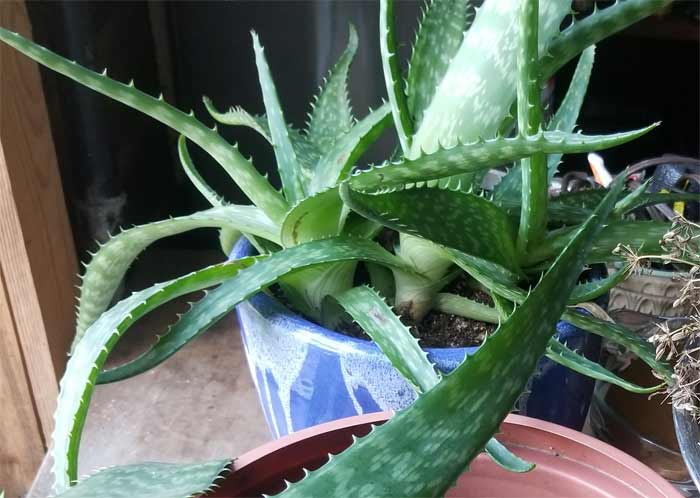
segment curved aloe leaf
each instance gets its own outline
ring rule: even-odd
[[[389,104],[385,104],[375,110],[371,111],[368,115],[353,126],[349,132],[338,139],[318,161],[313,168],[313,173],[310,183],[310,193],[315,193],[325,188],[334,187],[347,176],[351,169],[362,155],[379,137],[391,123],[391,114]]]
[[[579,153],[605,149],[631,141],[651,131],[658,124],[654,124],[644,128],[633,131],[601,136],[588,136],[580,134],[570,134],[557,131],[549,132],[542,132],[530,137],[499,138],[458,145],[448,149],[442,149],[434,153],[423,155],[415,159],[379,165],[364,171],[356,172],[350,179],[351,186],[357,190],[374,190],[385,187],[397,187],[412,183],[483,170],[529,156],[537,152],[549,153]]]
[[[641,394],[649,394],[659,390],[664,384],[659,385],[646,388],[625,380],[606,369],[597,363],[590,360],[576,353],[557,340],[553,339],[549,341],[546,352],[546,356],[553,361],[562,365],[576,372],[594,379],[603,381],[620,387],[630,392]]]
[[[379,26],[380,30],[380,46],[383,72],[395,127],[397,132],[402,151],[405,156],[409,154],[413,132],[413,123],[407,105],[403,79],[399,66],[395,36],[393,5],[393,0],[380,0]]]
[[[186,174],[191,182],[213,207],[220,207],[226,204],[222,197],[217,194],[206,182],[201,176],[194,164],[187,148],[186,137],[180,134],[178,141],[178,152],[181,164]],[[222,228],[220,231],[220,243],[224,254],[229,254],[233,246],[240,236],[240,232],[229,228]]]
[[[377,244],[368,240],[340,237],[310,242],[271,254],[248,270],[242,272],[234,279],[212,291],[199,301],[172,326],[167,334],[159,337],[155,345],[145,353],[132,361],[101,373],[100,382],[110,382],[124,379],[141,373],[164,361],[195,337],[204,331],[240,302],[264,287],[270,285],[286,275],[316,265],[350,261],[367,261],[410,272],[414,270]]]
[[[623,346],[635,354],[654,370],[670,378],[670,370],[667,364],[656,360],[655,351],[651,344],[645,341],[633,332],[619,325],[579,313],[573,310],[566,310],[562,315],[562,319],[578,327],[607,339]],[[497,264],[475,258],[455,250],[447,250],[446,253],[452,260],[456,264],[476,280],[490,290],[508,300],[519,304],[523,302],[527,296],[526,292],[516,286],[516,277],[503,267]],[[573,292],[568,301],[569,305],[578,304],[574,301],[580,302]],[[578,289],[583,285],[582,293],[591,290],[585,284],[579,284],[573,288]]]
[[[670,4],[672,0],[627,0],[618,1],[612,6],[595,12],[582,20],[575,22],[565,29],[548,43],[546,54],[542,56],[540,63],[543,80],[549,77],[570,60],[586,48],[622,30],[644,18],[649,16]]]
[[[334,143],[349,131],[353,125],[354,121],[348,97],[347,82],[349,69],[358,47],[358,37],[354,26],[350,23],[349,28],[348,45],[324,81],[324,85],[315,100],[309,121],[306,137],[318,150],[325,151],[332,147]]]
[[[447,189],[422,187],[405,188],[368,194],[355,191],[346,183],[341,186],[341,195],[344,201],[351,209],[368,218],[383,224],[400,232],[421,236],[435,243],[458,249],[466,253],[498,263],[515,272],[519,271],[515,261],[515,230],[508,215],[493,203],[477,195]],[[470,223],[469,229],[465,229],[465,219]]]
[[[697,193],[681,192],[670,192],[668,193],[643,193],[623,204],[619,204],[627,199],[621,200],[616,209],[616,214],[622,215],[640,208],[661,204],[666,204],[678,202],[698,202],[699,197]]]
[[[472,1],[430,0],[426,5],[422,20],[419,27],[411,56],[407,78],[407,104],[417,128],[420,124],[423,113],[430,103],[440,82],[444,76],[447,69],[462,42],[464,35],[474,19],[475,9]]]
[[[271,137],[280,177],[285,195],[289,203],[294,204],[305,197],[305,190],[302,182],[304,177],[289,135],[288,129],[277,94],[270,70],[257,34],[252,31],[252,36],[257,69]]]
[[[585,97],[593,66],[595,55],[595,45],[584,50],[577,63],[575,71],[566,94],[562,102],[551,121],[547,124],[547,129],[551,131],[573,132]],[[519,199],[522,185],[522,175],[518,164],[511,168],[503,179],[494,189],[494,196],[495,200],[514,199]],[[550,154],[547,159],[548,179],[550,183],[556,173],[562,154]]]
[[[221,112],[216,109],[209,98],[203,96],[203,101],[208,112],[217,122],[228,125],[237,126],[244,126],[252,129],[256,131],[272,145],[273,144],[266,115],[254,116],[249,113],[240,107],[233,107],[225,112]],[[290,125],[288,125],[288,134],[297,159],[302,164],[302,175],[308,180],[310,174],[309,172],[319,159],[320,153],[316,147],[308,141],[306,137]]]
[[[624,280],[630,271],[630,266],[625,267],[616,271],[605,278],[577,284],[573,291],[569,300],[569,304],[576,304],[591,301],[607,293],[614,287]]]
[[[215,482],[220,479],[231,464],[231,460],[219,460],[210,462],[182,464],[160,463],[153,462],[106,468],[88,477],[55,498],[131,498],[136,496],[152,498],[188,498],[207,493],[216,486]]]
[[[658,254],[662,252],[660,242],[664,235],[670,228],[670,223],[651,221],[617,221],[609,224],[599,235],[589,256],[588,263],[616,261],[620,260],[620,256],[613,255],[613,251],[620,243],[624,243],[634,249],[638,249],[646,254]],[[566,245],[575,232],[571,227],[550,232],[547,238],[537,246],[528,254],[524,263],[533,266],[554,256]]]
[[[256,258],[246,258],[236,261],[213,266],[167,282],[157,284],[147,289],[135,293],[120,302],[104,313],[87,330],[83,339],[75,345],[74,351],[66,366],[66,370],[60,384],[60,389],[50,452],[54,462],[53,470],[56,491],[60,493],[69,488],[71,484],[77,480],[77,461],[80,438],[97,376],[111,350],[124,332],[137,320],[157,307],[177,297],[215,285],[237,274],[240,269],[252,265]]]
[[[211,100],[205,96],[202,99],[206,109],[213,119],[222,124],[233,126],[242,126],[250,128],[256,131],[272,145],[272,141],[266,116],[253,116],[240,106],[236,107],[231,107],[227,112],[221,112],[216,109]]]
[[[365,286],[354,288],[335,297],[343,307],[373,340],[387,357],[395,368],[421,393],[429,392],[440,380],[440,376],[428,360],[426,354],[419,346],[418,341],[403,324],[377,292],[370,288]],[[526,472],[533,469],[534,465],[517,457],[492,437],[485,446],[485,452],[499,465],[508,470],[515,472]]]
[[[283,246],[288,247],[313,240],[339,235],[343,225],[346,213],[343,208],[343,204],[338,192],[338,188],[331,188],[302,200],[289,211],[284,219],[280,233],[280,238]]]
[[[100,247],[87,265],[82,278],[77,319],[76,332],[72,348],[80,341],[86,330],[108,307],[125,273],[139,254],[154,242],[163,238],[200,228],[223,228],[241,231],[278,242],[278,227],[273,223],[255,206],[244,206],[228,205],[203,211],[186,216],[164,220],[128,229],[116,235]]]
[[[230,145],[215,131],[208,128],[194,117],[192,113],[188,115],[166,103],[162,98],[155,98],[135,88],[132,83],[124,84],[110,79],[105,72],[101,74],[87,69],[56,54],[10,31],[0,28],[0,40],[6,43],[41,64],[77,82],[154,118],[189,138],[212,156],[226,171],[246,195],[273,220],[279,220],[287,210],[287,204],[284,199],[255,168],[252,163],[241,155],[235,146]]]
[[[557,259],[551,269],[524,302],[475,353],[407,409],[398,413],[389,421],[357,441],[341,454],[330,457],[328,463],[299,482],[289,486],[282,496],[286,498],[342,494],[348,496],[438,496],[444,493],[469,463],[484,447],[510,410],[526,384],[555,329],[555,325],[580,272],[588,249],[614,205],[618,193],[616,189],[581,229],[579,234]]]
[[[516,83],[518,129],[521,134],[532,135],[542,128],[542,111],[540,97],[539,69],[538,64],[539,0],[522,0],[520,8],[519,39],[517,54],[518,77]],[[521,160],[521,170],[522,180],[520,220],[516,245],[520,260],[528,248],[542,239],[547,225],[547,211],[548,189],[546,158],[544,152],[538,152]]]

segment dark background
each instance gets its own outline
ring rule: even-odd
[[[107,67],[111,77],[124,81],[134,78],[137,87],[155,96],[162,91],[167,101],[186,111],[191,108],[204,123],[213,124],[201,102],[201,95],[209,95],[220,110],[239,104],[252,113],[264,112],[253,58],[250,30],[255,27],[263,43],[287,120],[299,128],[304,125],[310,102],[327,71],[346,45],[349,21],[357,28],[361,43],[351,71],[350,96],[356,116],[361,117],[385,96],[378,46],[378,5],[373,1],[103,2],[51,2],[28,2],[35,40],[51,49],[96,71]],[[157,122],[48,71],[42,72],[66,197],[80,256],[109,230],[188,213],[208,206],[181,171],[175,148],[176,135]],[[668,15],[648,20],[598,45],[592,80],[579,122],[586,133],[600,133],[637,128],[662,119],[664,126],[639,140],[603,153],[613,172],[643,158],[669,153],[698,156],[700,132],[698,14],[698,2],[679,2]],[[248,130],[219,127],[226,138],[239,142],[244,153],[253,155],[256,166],[276,179],[273,152],[259,136]],[[228,199],[237,203],[246,201],[216,164],[192,145],[193,159],[207,180]],[[409,54],[421,2],[403,1],[397,4],[397,24],[404,60]],[[216,231],[201,231],[160,242],[161,247],[217,248]],[[563,69],[554,81],[554,105],[559,104],[576,61]],[[389,132],[364,160],[382,160],[393,148],[393,137]],[[563,169],[587,168],[584,156],[568,157]],[[591,6],[587,0],[578,0],[575,6],[583,12]]]

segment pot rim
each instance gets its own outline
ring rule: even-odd
[[[503,423],[512,427],[523,428],[541,433],[542,437],[554,440],[563,439],[576,444],[586,452],[601,455],[616,462],[630,472],[630,476],[645,482],[654,488],[663,496],[670,498],[681,498],[681,494],[668,482],[643,463],[614,447],[589,435],[552,423],[516,414],[509,414]],[[247,452],[235,460],[232,466],[232,474],[243,473],[250,466],[285,447],[300,444],[313,437],[343,429],[382,423],[392,417],[395,412],[375,412],[336,420],[298,431],[265,444]],[[596,466],[594,462],[586,462],[586,465],[606,474],[606,469]]]

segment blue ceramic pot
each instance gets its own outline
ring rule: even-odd
[[[276,438],[311,426],[354,415],[405,408],[416,399],[415,392],[394,369],[374,343],[335,332],[315,324],[290,311],[270,296],[261,293],[239,305],[236,309],[249,366],[269,428]],[[583,426],[593,392],[593,381],[543,358],[518,404],[519,413],[578,429]],[[598,336],[588,334],[566,322],[560,321],[557,326],[557,338],[589,359],[597,361],[601,342]],[[461,348],[426,348],[430,360],[443,372],[449,372],[461,363],[466,356],[474,353],[478,347]],[[230,257],[237,258],[249,255],[252,250],[248,242],[241,238]]]

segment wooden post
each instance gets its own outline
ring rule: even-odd
[[[74,286],[77,280],[77,264],[38,67],[35,63],[3,44],[0,51],[0,488],[5,487],[8,498],[21,495],[28,487],[49,441],[58,389],[58,380],[65,366],[66,355],[74,330]],[[0,1],[0,25],[31,38],[31,29],[24,1]]]

